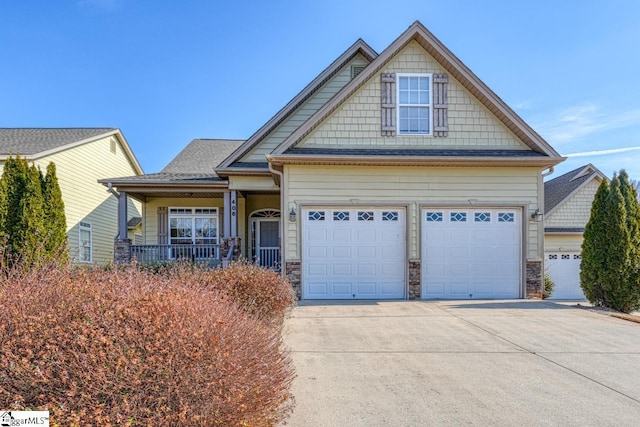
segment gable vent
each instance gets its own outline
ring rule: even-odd
[[[359,75],[364,69],[366,67],[363,65],[352,65],[351,68],[351,79],[353,79]]]

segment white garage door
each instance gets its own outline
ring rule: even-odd
[[[397,208],[355,208],[351,207],[333,208],[311,208],[303,209],[302,269],[303,299],[396,299],[405,297],[405,265],[406,239],[405,210]]]
[[[584,294],[580,285],[580,270],[581,256],[580,252],[547,252],[545,255],[545,270],[555,285],[552,293],[550,299],[580,300],[585,299]]]
[[[502,298],[519,298],[521,293],[521,211],[517,209],[443,209],[431,208],[422,210],[422,298],[465,299]]]

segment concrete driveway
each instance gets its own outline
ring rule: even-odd
[[[551,302],[518,300],[514,301],[449,301],[427,302],[412,301],[352,302],[301,302],[286,323],[285,340],[291,351],[298,375],[292,386],[297,406],[287,425],[294,426],[426,426],[430,425],[533,426],[640,426],[640,325],[569,305]]]

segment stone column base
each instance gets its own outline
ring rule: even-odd
[[[131,262],[131,252],[130,254],[131,239],[119,239],[114,242],[114,260],[115,264],[127,264]]]
[[[526,262],[526,298],[542,298],[543,286],[542,259],[528,259]]]
[[[412,300],[421,299],[421,260],[410,260],[408,264],[409,269],[408,294],[409,299]]]
[[[298,300],[301,300],[301,261],[285,261],[285,274],[288,280],[290,281],[295,292]]]

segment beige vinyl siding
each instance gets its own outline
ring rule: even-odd
[[[256,194],[251,194],[247,196],[246,206],[246,210],[247,216],[254,212],[258,210],[265,209],[269,209],[280,210],[280,195]],[[281,213],[282,216],[287,213]]]
[[[445,73],[445,69],[416,42],[412,41],[393,58],[386,66],[376,74],[329,117],[315,129],[297,146],[302,147],[314,147],[351,148],[355,146],[365,148],[382,148],[407,147],[459,149],[469,148],[476,149],[508,149],[521,150],[528,149],[516,136],[501,123],[451,75],[449,75],[448,98],[448,116],[449,130],[448,137],[436,138],[429,136],[417,136],[405,135],[389,137],[381,136],[380,86],[380,73]]]
[[[591,208],[595,194],[601,181],[593,179],[566,201],[559,206],[549,215],[545,219],[545,227],[585,227],[590,218]]]
[[[219,218],[218,224],[219,230],[219,237],[221,238],[223,234],[223,223],[221,213],[224,211],[222,198],[147,198],[143,220],[144,240],[145,244],[157,244],[158,225],[157,218],[157,213],[158,207],[199,207],[204,208],[217,207]],[[245,208],[246,202],[245,198],[238,197],[238,235],[242,239],[243,255],[245,246],[247,230],[246,225],[246,212]]]
[[[229,190],[252,191],[278,191],[279,187],[275,183],[271,176],[229,176]]]
[[[545,252],[581,252],[581,248],[583,237],[581,234],[567,234],[563,235],[559,234],[545,234],[544,238]]]
[[[265,162],[265,155],[270,153],[294,131],[331,98],[351,80],[351,65],[365,66],[370,62],[363,56],[358,53],[352,60],[348,62],[333,76],[313,94],[292,114],[279,125],[255,147],[239,160],[242,162]]]
[[[126,155],[119,140],[113,135],[30,161],[37,166],[45,173],[48,162],[54,162],[65,207],[69,248],[72,259],[77,258],[79,242],[79,225],[80,221],[92,224],[92,244],[93,262],[98,263],[112,262],[114,237],[117,232],[117,201],[98,180],[106,177],[131,176],[136,174],[135,169]],[[141,215],[142,206],[139,202],[129,200],[128,210],[129,218]],[[111,152],[112,142],[116,144],[116,153]]]
[[[285,211],[295,207],[300,216],[300,205],[390,205],[407,207],[408,240],[409,259],[419,259],[419,218],[420,206],[485,206],[489,207],[512,206],[523,208],[525,254],[526,258],[542,258],[542,223],[529,221],[529,214],[539,207],[538,200],[541,182],[539,178],[541,172],[536,168],[467,168],[461,167],[437,168],[415,167],[315,166],[285,166],[284,177]],[[298,220],[295,224],[285,220],[286,259],[300,259],[299,246]]]

